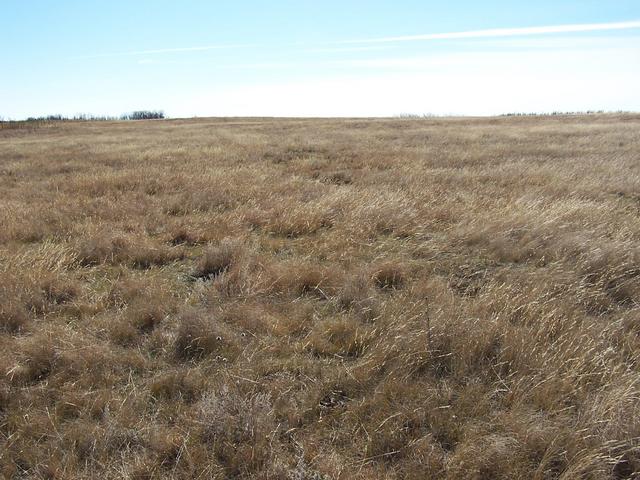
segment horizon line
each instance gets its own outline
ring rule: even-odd
[[[61,116],[61,119],[47,119],[45,115],[24,117],[20,119],[0,116],[0,123],[11,123],[36,121],[55,122],[121,122],[144,121],[150,120],[155,121],[190,120],[195,119],[418,119],[441,118],[489,118],[513,116],[571,116],[604,115],[639,115],[640,111],[632,110],[588,110],[566,111],[561,110],[553,111],[506,111],[499,113],[475,114],[453,113],[424,113],[402,112],[390,115],[335,115],[331,116],[323,115],[207,115],[167,116],[162,118],[136,119],[125,119],[120,115],[96,115],[85,113],[79,113],[71,116],[59,114],[50,114],[49,116]],[[87,118],[74,118],[85,114]]]

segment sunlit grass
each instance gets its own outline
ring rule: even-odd
[[[518,117],[478,120],[419,118],[384,120],[186,120],[143,122],[61,122],[0,132],[0,475],[9,478],[365,478],[630,478],[640,470],[640,305],[640,117],[629,115]]]

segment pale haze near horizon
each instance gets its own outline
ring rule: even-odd
[[[138,109],[161,109],[173,117],[208,116],[388,116],[401,114],[482,115],[523,112],[640,110],[640,7],[637,2],[542,1],[537,7],[512,5],[505,11],[506,2],[452,2],[448,8],[434,2],[375,2],[327,3],[322,7],[291,2],[240,2],[238,7],[213,6],[208,2],[137,2],[133,7],[122,1],[95,7],[78,2],[60,1],[55,9],[43,2],[21,3],[8,1],[0,25],[13,41],[0,47],[4,74],[0,75],[0,117],[15,118],[52,114],[74,115],[79,113],[114,115]]]

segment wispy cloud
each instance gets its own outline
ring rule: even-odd
[[[576,24],[515,28],[507,28],[454,32],[412,35],[349,40],[334,42],[336,44],[356,44],[401,42],[435,40],[482,38],[525,36],[564,33],[572,33],[602,31],[624,30],[640,28],[640,21],[629,21],[625,22],[604,23],[588,24]]]
[[[534,36],[552,34],[567,34],[572,33],[640,29],[640,20],[623,22],[584,24],[574,24],[517,28],[504,28],[480,30],[399,36],[344,40],[320,43],[313,45],[306,45],[308,53],[352,52],[368,50],[393,48],[387,45],[381,45],[387,43],[438,40],[472,39],[529,36]],[[260,48],[265,46],[258,44],[221,44],[217,45],[198,46],[155,49],[93,54],[73,57],[73,59],[87,59],[111,57],[142,56],[164,54],[183,53],[246,48]],[[277,48],[304,47],[305,43],[280,44]]]
[[[542,36],[504,39],[500,38],[475,39],[463,40],[454,43],[459,46],[470,46],[487,48],[514,49],[575,49],[584,48],[588,49],[603,48],[632,48],[636,49],[640,48],[640,34],[634,33],[623,36],[612,35],[600,36],[596,35],[582,36],[561,35],[557,36]]]

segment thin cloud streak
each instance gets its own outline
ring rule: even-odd
[[[337,45],[380,44],[398,42],[461,39],[509,37],[524,36],[530,36],[563,33],[572,33],[640,29],[640,20],[621,22],[589,24],[577,24],[516,28],[505,28],[469,31],[386,37],[350,40],[342,40],[317,44],[315,48],[310,48],[306,51],[319,53],[332,51],[339,52],[339,48],[329,48]],[[224,44],[218,45],[168,48],[96,54],[71,57],[73,59],[86,59],[180,53],[260,47],[258,44]],[[280,45],[279,48],[294,47],[301,47],[304,43],[293,43]],[[375,47],[352,47],[352,51],[377,48]],[[343,49],[348,52],[348,47]]]
[[[534,35],[541,35],[561,33],[572,33],[602,31],[624,30],[640,28],[640,21],[628,21],[626,22],[603,23],[593,24],[576,24],[549,26],[530,27],[518,28],[505,28],[481,30],[458,32],[454,32],[400,36],[352,40],[346,40],[334,42],[336,44],[346,44],[381,43],[436,40],[480,38],[525,36]]]

